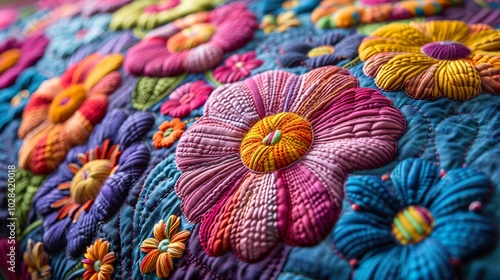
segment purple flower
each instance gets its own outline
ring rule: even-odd
[[[350,35],[340,32],[330,32],[323,35],[312,38],[309,42],[303,43],[295,43],[295,42],[283,44],[279,50],[280,54],[277,59],[277,62],[280,66],[288,68],[297,66],[304,65],[311,69],[317,68],[328,65],[335,65],[340,61],[346,59],[354,59],[358,54],[358,48],[365,36],[358,34],[350,34]]]
[[[96,127],[87,144],[73,148],[68,154],[65,161],[40,189],[35,200],[35,207],[44,219],[43,227],[44,231],[43,241],[48,250],[54,253],[66,247],[69,255],[75,257],[81,255],[92,241],[100,223],[113,217],[119,210],[126,198],[130,188],[146,169],[150,158],[149,147],[141,140],[155,122],[151,114],[143,112],[129,115],[124,110],[114,110],[107,115],[101,124]]]

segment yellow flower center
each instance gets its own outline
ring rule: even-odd
[[[99,159],[97,160],[93,160],[87,163],[75,174],[71,183],[70,193],[74,201],[79,204],[82,205],[91,200],[96,198],[99,192],[107,179],[111,173],[113,169],[111,161],[106,159]]]
[[[312,58],[324,55],[333,54],[335,50],[333,46],[328,45],[324,45],[311,49],[307,54],[308,58]]]
[[[434,220],[433,216],[426,208],[419,206],[409,206],[395,216],[393,220],[392,231],[394,236],[401,244],[405,245],[417,243],[421,241],[427,237],[432,231]]]
[[[212,38],[216,31],[215,26],[209,23],[200,23],[184,29],[170,38],[167,42],[167,49],[171,52],[179,52],[191,49],[207,42]]]
[[[313,141],[313,132],[311,124],[308,121],[296,114],[286,112],[266,117],[258,122],[251,128],[242,141],[240,148],[240,154],[242,162],[250,169],[257,172],[272,172],[290,166],[307,153]]]
[[[81,85],[77,84],[78,85],[73,85],[67,88],[57,95],[53,100],[49,108],[49,118],[51,122],[56,124],[64,122],[68,119],[80,108],[81,104],[85,101],[86,97],[86,92],[85,88]]]
[[[19,59],[21,55],[21,53],[20,49],[14,48],[15,49],[11,49],[7,50],[0,54],[0,74],[4,72],[8,69],[15,65]]]
[[[29,91],[25,89],[21,91],[12,98],[10,103],[12,107],[18,106],[23,100],[29,97]]]

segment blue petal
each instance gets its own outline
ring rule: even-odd
[[[323,35],[313,38],[312,41],[315,46],[332,45],[332,46],[346,37],[346,33],[337,32],[333,31],[335,32],[329,32]]]
[[[475,201],[484,202],[492,195],[492,187],[488,178],[480,172],[469,168],[460,168],[451,170],[450,170],[433,189],[426,199],[424,206],[428,207],[428,208],[435,217],[450,214],[459,211],[467,211],[470,204]]]
[[[328,55],[323,55],[307,59],[305,62],[306,66],[313,69],[316,68],[329,65],[335,65],[342,58],[335,54],[330,54]]]
[[[413,245],[409,245],[404,248],[408,249],[407,261],[402,265],[401,274],[401,279],[406,279],[413,280],[422,279],[431,280],[454,279],[455,275],[455,270],[450,261],[450,257],[443,247],[438,242],[432,238],[426,238],[420,243]]]
[[[279,53],[281,54],[285,54],[293,52],[294,53],[298,53],[307,54],[313,47],[312,48],[309,44],[303,43],[285,43],[287,44],[283,44],[279,49]]]
[[[392,216],[382,217],[368,213],[362,213],[352,212],[342,217],[340,221],[337,224],[334,231],[334,243],[336,247],[342,254],[350,259],[360,259],[366,254],[378,248],[383,248],[388,245],[395,245],[396,243],[391,234],[391,226]]]
[[[437,218],[432,232],[431,237],[439,241],[453,257],[458,260],[471,257],[479,253],[486,251],[494,246],[496,239],[495,227],[493,225],[488,219],[474,212],[463,212]]]
[[[405,203],[404,207],[412,205],[421,205],[427,207],[427,204],[423,203],[426,198],[428,192],[431,191],[440,179],[438,167],[427,161],[422,159],[407,159],[398,164],[390,176],[390,178],[400,200]]]
[[[339,56],[340,57],[351,59],[351,58],[355,58],[358,54],[358,48],[362,41],[365,37],[364,35],[357,34],[353,34],[346,37],[341,41],[337,44],[335,46],[335,54]]]
[[[405,263],[405,259],[406,255],[402,252],[406,252],[406,248],[401,246],[394,246],[396,247],[386,248],[371,256],[362,261],[360,267],[355,271],[353,279],[356,280],[366,280],[371,279],[375,280],[384,279],[384,280],[399,279],[400,272],[401,266]]]
[[[350,176],[347,181],[346,186],[346,194],[351,203],[356,204],[360,207],[362,212],[370,212],[378,215],[382,217],[388,217],[392,218],[402,207],[404,204],[398,200],[393,191],[387,183],[377,177],[371,176]]]
[[[294,67],[299,65],[303,62],[309,58],[308,56],[300,53],[286,53],[282,55],[278,56],[277,61],[278,64],[283,67]]]

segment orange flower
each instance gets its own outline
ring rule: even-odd
[[[181,122],[179,118],[176,118],[171,121],[166,121],[161,124],[158,131],[153,135],[153,142],[156,149],[164,148],[168,148],[172,146],[177,140],[179,140],[184,131],[186,127],[186,123]]]
[[[87,251],[84,255],[86,259],[82,260],[83,266],[87,271],[83,274],[83,280],[106,280],[110,279],[114,271],[113,264],[115,261],[115,252],[109,252],[109,243],[99,238],[94,244],[87,248]]]
[[[24,261],[27,266],[32,279],[37,280],[43,280],[51,278],[52,274],[51,272],[51,268],[48,264],[48,260],[49,258],[46,252],[44,252],[44,246],[42,242],[35,243],[32,239],[28,239],[27,250],[24,254]]]
[[[153,233],[155,238],[149,238],[144,241],[141,246],[141,250],[147,254],[144,258],[140,266],[140,269],[143,274],[152,272],[156,267],[156,275],[161,278],[165,278],[168,277],[173,269],[173,259],[182,257],[186,245],[184,243],[190,235],[189,231],[185,230],[178,232],[181,219],[175,215],[171,215],[166,224],[161,220],[155,225]]]

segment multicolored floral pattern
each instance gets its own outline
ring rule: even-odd
[[[397,150],[396,141],[405,130],[405,121],[399,111],[391,107],[391,102],[374,89],[357,88],[358,80],[346,70],[334,67],[323,67],[300,76],[281,71],[272,71],[259,74],[244,81],[218,88],[209,99],[202,117],[186,131],[177,146],[176,160],[178,168],[183,172],[176,185],[176,191],[182,201],[182,211],[190,222],[201,222],[200,241],[209,255],[219,255],[230,249],[241,259],[252,262],[261,259],[274,248],[280,239],[290,244],[303,246],[316,244],[326,236],[334,225],[340,210],[343,193],[343,183],[350,171],[379,167],[391,161]]]
[[[484,174],[469,168],[461,168],[441,172],[436,165],[421,159],[407,159],[400,163],[388,178],[381,179],[377,177],[361,176],[350,177],[346,185],[346,193],[355,211],[342,217],[336,226],[334,234],[334,242],[337,249],[354,264],[360,265],[354,273],[354,279],[399,279],[407,277],[414,279],[456,279],[456,266],[461,261],[488,250],[495,242],[496,237],[495,228],[489,219],[478,213],[492,193],[492,187],[488,179]]]
[[[44,175],[34,175],[31,171],[18,169],[15,172],[15,185],[16,183],[15,193],[16,201],[15,216],[17,220],[16,223],[16,230],[17,238],[21,239],[23,236],[23,232],[30,224],[35,218],[36,214],[32,211],[34,206],[33,199],[41,185],[45,182],[46,176]]]
[[[247,9],[246,5],[239,3],[225,5],[210,12],[200,12],[187,16],[157,29],[148,34],[142,41],[129,50],[123,67],[130,73],[137,76],[163,77],[179,75],[185,72],[192,73],[203,72],[211,69],[223,60],[224,54],[239,49],[252,40],[258,25],[254,14]]]
[[[84,267],[86,271],[83,275],[83,280],[110,280],[111,276],[114,272],[113,264],[115,261],[115,252],[109,252],[109,248],[110,246],[108,242],[101,239],[99,239],[92,245],[87,248],[87,252],[84,254],[85,258],[82,262]]]
[[[35,64],[43,55],[49,41],[42,32],[34,35],[30,36],[23,40],[19,40],[14,38],[9,38],[0,44],[0,89],[7,87],[13,84],[21,73],[27,68]]]
[[[173,259],[182,257],[186,245],[184,244],[190,235],[189,231],[185,230],[178,232],[181,220],[178,216],[171,215],[165,224],[163,220],[161,220],[155,225],[153,233],[155,238],[149,238],[143,241],[141,245],[141,250],[147,254],[141,262],[140,269],[142,273],[150,273],[156,269],[156,275],[161,278],[167,278],[173,269]]]
[[[28,272],[33,280],[46,280],[51,279],[52,275],[52,270],[49,264],[49,258],[48,254],[44,250],[44,243],[40,242],[35,243],[32,239],[28,239],[26,252],[24,252],[23,258],[28,268]]]
[[[358,55],[358,47],[365,36],[358,34],[353,34],[349,35],[341,32],[330,32],[323,35],[312,38],[310,41],[305,43],[297,42],[288,43],[281,46],[279,50],[280,54],[277,59],[278,64],[283,67],[293,67],[301,65],[307,66],[308,68],[312,69],[328,65],[334,65],[344,59],[350,60],[354,58]]]
[[[492,29],[489,25],[479,24],[469,25],[460,21],[431,21],[433,22],[402,24],[394,23],[380,28],[373,32],[359,47],[359,55],[361,60],[365,61],[364,70],[365,74],[375,78],[376,85],[384,90],[391,91],[404,90],[410,97],[418,99],[434,99],[442,97],[460,101],[470,100],[483,92],[499,95],[500,86],[500,31]]]
[[[72,66],[59,78],[55,78],[45,81],[32,96],[25,108],[21,125],[18,132],[19,137],[25,141],[19,152],[19,166],[23,169],[29,169],[36,174],[48,173],[56,169],[63,160],[71,147],[85,143],[94,128],[106,114],[108,102],[108,95],[112,94],[121,84],[121,75],[118,70],[122,64],[123,58],[121,54],[115,54],[104,56],[97,54],[92,54],[79,63]]]
[[[447,7],[460,4],[461,0],[414,1],[398,0],[376,0],[360,1],[360,5],[357,5],[355,0],[323,0],[311,15],[311,19],[319,28],[349,28],[359,24],[364,24],[406,19],[415,17],[430,16],[438,14]]]
[[[225,60],[224,65],[218,67],[213,71],[213,75],[216,80],[221,83],[232,83],[240,80],[249,76],[250,76],[252,70],[256,69],[264,63],[264,61],[256,58],[256,54],[254,51],[251,51],[240,54],[234,54]]]
[[[137,27],[149,30],[162,25],[173,21],[184,16],[197,12],[205,10],[210,10],[227,0],[217,0],[213,1],[209,0],[146,0],[144,1],[135,1],[128,5],[118,10],[113,16],[110,26],[113,29],[130,29]]]
[[[178,117],[170,121],[165,121],[159,126],[159,130],[153,135],[153,142],[155,149],[165,148],[169,148],[174,145],[175,142],[180,139],[186,127],[186,123],[181,121]]]
[[[212,86],[206,84],[203,80],[201,80],[194,82],[189,82],[181,86],[169,95],[169,99],[161,105],[160,112],[164,115],[168,115],[174,118],[180,118],[187,117],[193,110],[198,108],[204,105],[209,96],[214,89]]]
[[[75,257],[79,256],[91,242],[101,222],[109,219],[117,213],[124,202],[129,189],[146,169],[150,156],[149,149],[142,139],[152,126],[155,121],[150,113],[135,113],[129,116],[123,110],[114,110],[107,115],[94,131],[86,144],[74,148],[69,152],[65,162],[61,166],[44,184],[35,198],[37,211],[44,217],[44,243],[53,252],[57,252],[66,247],[69,255]]]
[[[46,80],[46,77],[42,75],[32,68],[26,70],[18,77],[16,81],[11,87],[1,90],[0,91],[0,110],[3,114],[0,114],[0,132],[3,127],[14,119],[20,118],[25,107],[32,93],[37,90],[41,83]]]

